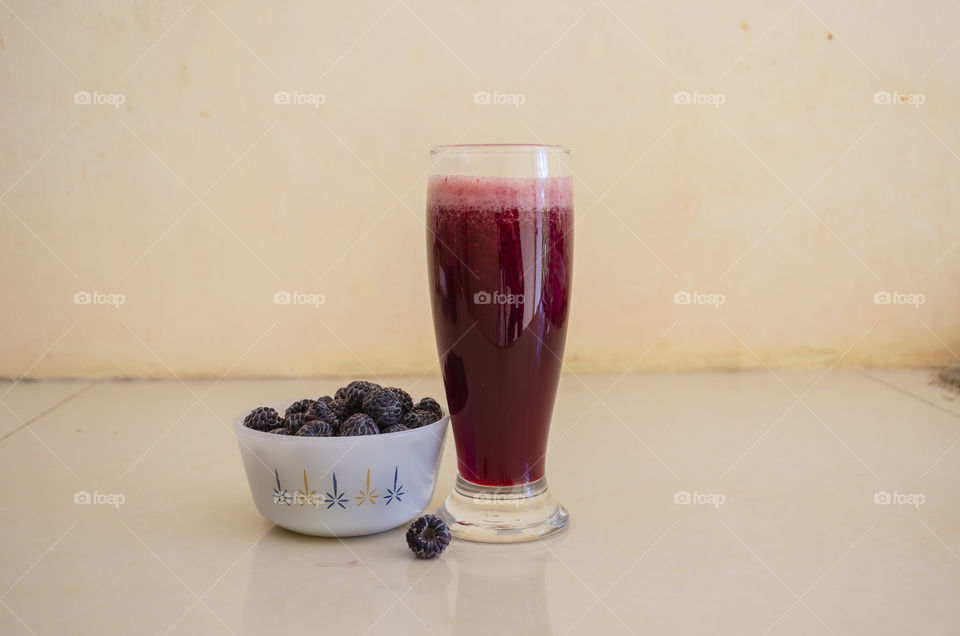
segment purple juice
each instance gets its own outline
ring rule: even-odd
[[[454,176],[433,176],[428,183],[427,214],[428,265],[437,344],[457,449],[459,474],[468,481],[487,486],[508,486],[533,482],[543,477],[549,427],[562,364],[572,275],[572,190],[569,178],[501,178]]]

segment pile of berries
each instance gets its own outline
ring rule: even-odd
[[[358,380],[338,389],[333,397],[325,396],[315,399],[303,399],[292,403],[281,417],[275,409],[268,407],[259,407],[250,412],[244,420],[244,426],[272,434],[320,437],[370,435],[403,431],[421,427],[443,418],[443,410],[434,398],[425,397],[416,403],[406,391],[395,387],[382,387],[375,383]]]

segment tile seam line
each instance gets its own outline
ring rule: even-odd
[[[100,379],[89,382],[86,386],[65,397],[61,400],[25,422],[15,429],[0,437],[0,442],[2,442],[20,431],[25,429],[40,419],[53,412],[100,383]]]
[[[960,418],[960,414],[958,414],[945,407],[927,399],[872,375],[868,370],[856,370],[862,376],[889,389],[941,411],[956,418]]]

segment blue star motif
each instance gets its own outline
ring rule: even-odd
[[[388,506],[394,499],[399,502],[403,502],[401,497],[405,495],[402,484],[398,486],[398,469],[396,466],[393,484],[393,488],[387,488],[387,494],[385,498],[386,502]]]
[[[291,496],[289,492],[282,488],[280,483],[277,469],[275,469],[275,474],[277,486],[274,490],[273,497],[274,503],[280,505],[284,504],[290,506],[291,506]]]
[[[343,492],[338,492],[338,487],[335,473],[333,473],[333,493],[327,492],[325,503],[327,503],[327,509],[331,508],[335,505],[339,505],[340,507],[345,509],[346,498]]]

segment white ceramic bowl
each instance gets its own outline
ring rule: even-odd
[[[302,437],[271,434],[247,428],[242,423],[249,410],[236,418],[234,427],[254,503],[261,514],[273,523],[293,531],[310,535],[344,537],[378,533],[409,522],[426,510],[434,492],[449,416],[418,429],[388,434],[348,437]],[[281,413],[292,401],[269,405]]]

